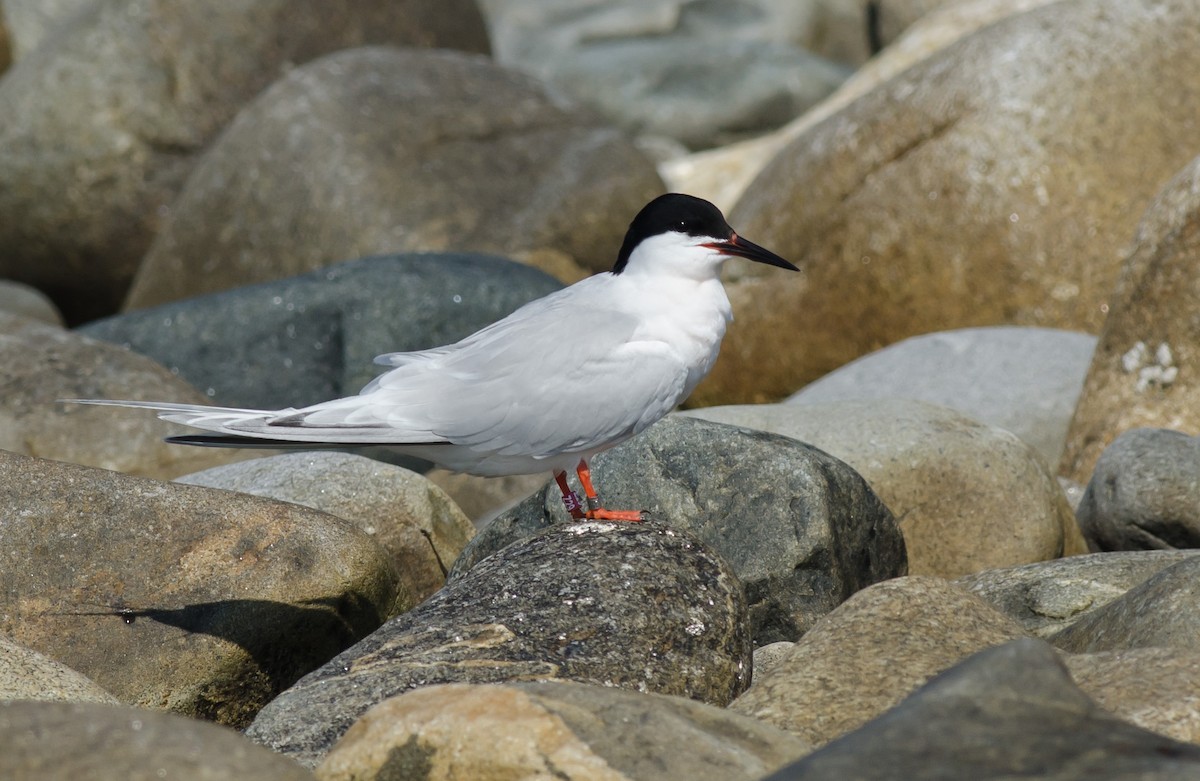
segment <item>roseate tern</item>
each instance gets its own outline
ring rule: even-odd
[[[206,446],[308,448],[387,446],[456,471],[491,476],[551,471],[573,519],[641,521],[642,512],[605,510],[592,483],[587,459],[640,433],[683,401],[713,366],[732,311],[719,275],[725,260],[737,257],[798,271],[790,262],[736,234],[714,204],[688,195],[668,193],[649,202],[632,221],[612,270],[586,279],[523,306],[510,315],[452,345],[421,351],[381,355],[374,362],[392,368],[366,385],[358,394],[305,407],[270,411],[145,401],[69,400],[74,402],[154,409],[160,418],[214,433],[171,437],[166,441]],[[586,496],[586,507],[567,482],[567,470],[575,469]]]

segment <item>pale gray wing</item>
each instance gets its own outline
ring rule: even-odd
[[[501,454],[551,455],[558,452],[585,450],[637,433],[675,407],[686,383],[687,368],[669,346],[659,341],[638,339],[638,320],[630,315],[570,307],[571,301],[542,302],[542,306],[526,316],[497,324],[432,357],[407,362],[374,381],[365,394],[299,411],[305,426],[384,428],[404,435],[398,442],[449,442]]]

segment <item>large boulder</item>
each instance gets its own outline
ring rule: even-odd
[[[1068,431],[1096,345],[1096,336],[1077,332],[1044,328],[999,326],[961,329],[918,335],[893,344],[852,361],[808,385],[788,398],[789,405],[864,400],[913,399],[955,409],[974,420],[1012,432],[1036,450],[1049,465],[1058,466]]]
[[[1191,0],[1065,0],[1005,18],[924,59],[798,137],[765,168],[730,215],[734,228],[803,267],[806,274],[770,279],[749,268],[729,292],[739,319],[730,330],[770,334],[727,351],[695,398],[703,404],[781,396],[860,355],[913,334],[969,326],[1009,323],[1095,331],[1103,321],[1107,299],[1118,276],[1122,247],[1157,189],[1194,155],[1194,105],[1200,101],[1200,32]],[[793,335],[794,346],[779,343],[779,334]]]
[[[530,77],[499,67],[484,58],[451,52],[366,47],[334,54],[294,70],[244,108],[192,173],[139,270],[126,306],[140,308],[202,293],[290,276],[354,257],[389,252],[443,250],[566,255],[585,270],[610,269],[631,217],[663,187],[652,166],[620,133],[547,91]]]
[[[385,619],[407,607],[395,565],[367,534],[332,516],[295,505],[206,488],[178,485],[0,451],[0,552],[0,633],[83,673],[124,702],[242,726],[279,691],[372,631]]]
[[[442,683],[489,683],[559,679],[682,696],[724,706],[750,683],[751,646],[742,587],[725,562],[689,535],[658,524],[588,522],[558,525],[495,554],[414,610],[395,619],[303,679],[267,706],[247,732],[251,737],[306,764],[315,764],[366,710],[382,700],[413,688]]]
[[[162,437],[185,433],[185,427],[161,422],[148,413],[60,403],[65,398],[153,399],[190,403],[206,403],[204,395],[147,357],[54,326],[0,312],[0,361],[5,367],[4,393],[0,397],[0,449],[15,453],[77,463],[159,478],[165,478],[222,464],[242,456],[209,448],[192,448],[166,444]]]

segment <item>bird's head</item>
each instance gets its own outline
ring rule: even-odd
[[[671,193],[657,197],[644,207],[631,222],[612,272],[619,275],[628,269],[641,273],[670,273],[691,277],[715,277],[726,259],[739,257],[795,271],[800,270],[788,261],[736,234],[718,208],[708,201],[684,194]]]

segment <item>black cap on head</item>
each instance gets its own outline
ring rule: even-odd
[[[734,233],[718,208],[708,201],[687,194],[670,193],[658,197],[647,204],[631,222],[612,272],[617,275],[625,268],[635,247],[646,238],[668,232],[677,232],[699,237],[728,238]]]

